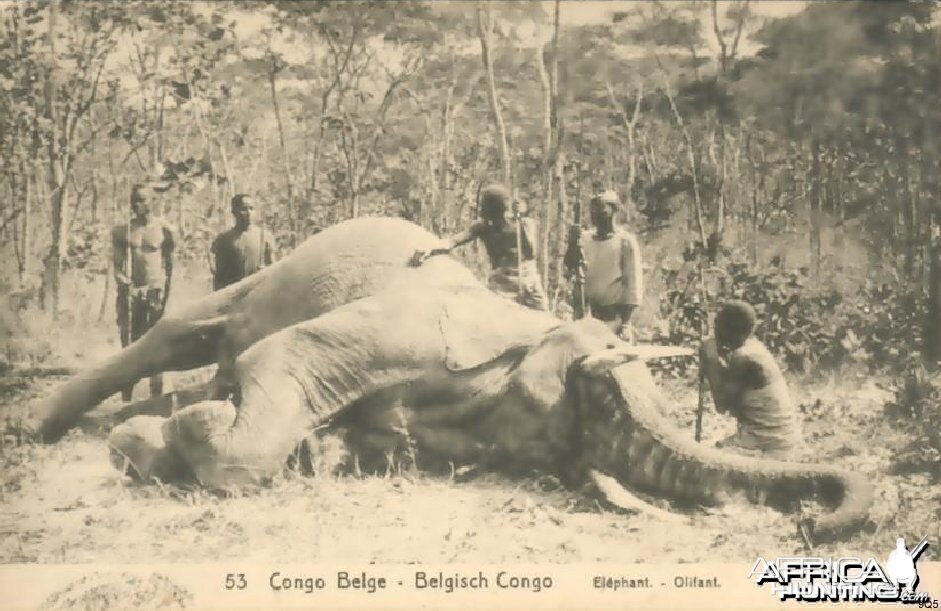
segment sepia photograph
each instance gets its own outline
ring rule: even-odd
[[[941,6],[931,1],[595,0],[0,0],[0,593],[13,609],[409,608],[763,608],[795,601],[893,602],[938,609],[941,579]]]

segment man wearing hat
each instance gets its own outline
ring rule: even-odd
[[[700,366],[710,386],[717,412],[727,413],[736,418],[738,426],[736,433],[717,443],[717,447],[737,448],[748,453],[761,453],[773,458],[787,459],[798,446],[800,439],[800,417],[789,396],[787,385],[782,373],[770,352],[753,334],[756,324],[756,314],[751,305],[743,301],[734,300],[721,305],[715,319],[715,337],[705,341],[700,352]]]
[[[592,316],[606,322],[614,332],[626,337],[630,336],[629,322],[633,312],[640,304],[643,296],[643,277],[640,247],[635,235],[616,225],[614,219],[619,207],[618,195],[609,189],[594,196],[590,203],[590,218],[594,228],[583,232],[581,240],[585,264],[585,298],[590,309]]]
[[[126,347],[146,333],[162,316],[168,299],[173,269],[174,232],[168,224],[153,215],[154,190],[144,185],[138,184],[131,188],[129,223],[115,226],[112,230],[113,264],[117,290],[117,319],[122,347]],[[151,396],[160,396],[162,392],[162,376],[158,374],[150,378]],[[127,402],[132,398],[133,386],[122,389],[122,398]]]
[[[218,290],[239,281],[263,268],[272,264],[274,260],[274,242],[270,233],[263,228],[253,223],[254,199],[247,194],[236,194],[231,201],[231,210],[235,220],[234,227],[222,233],[214,240],[211,249],[214,258],[213,289]]]
[[[464,231],[449,238],[447,246],[429,251],[416,251],[412,259],[412,265],[420,265],[430,256],[448,253],[454,248],[478,239],[482,241],[491,263],[492,270],[488,280],[489,288],[532,309],[547,310],[548,304],[536,263],[537,226],[535,220],[527,217],[515,217],[511,215],[512,197],[509,190],[501,184],[493,184],[480,191],[480,220]]]

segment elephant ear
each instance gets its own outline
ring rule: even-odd
[[[496,296],[492,301],[488,299],[469,299],[458,304],[448,303],[443,306],[439,319],[439,325],[444,344],[445,364],[448,370],[456,372],[473,369],[490,362],[515,349],[527,348],[537,343],[552,325],[551,318],[544,314],[529,310]]]

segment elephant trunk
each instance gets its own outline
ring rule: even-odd
[[[727,493],[745,493],[749,499],[792,510],[796,500],[816,499],[829,506],[831,511],[808,525],[815,541],[833,540],[849,534],[860,527],[866,519],[873,500],[873,489],[863,475],[829,467],[744,456],[722,451],[697,443],[666,419],[663,399],[644,364],[637,362],[619,366],[601,377],[586,374],[580,383],[579,413],[590,447],[586,448],[586,459],[594,466],[607,471],[626,484],[672,498],[696,502],[712,503]]]
[[[151,356],[150,342],[145,337],[93,368],[83,371],[56,389],[52,396],[40,403],[32,416],[37,422],[35,433],[38,438],[45,442],[53,442],[65,434],[81,415],[121,389],[156,371]]]
[[[189,369],[209,364],[214,360],[227,319],[224,315],[195,321],[179,318],[163,318],[141,338],[95,367],[83,371],[56,389],[52,396],[40,404],[33,415],[35,436],[45,442],[54,442],[67,432],[82,414],[90,410],[115,393],[143,378],[163,371]]]

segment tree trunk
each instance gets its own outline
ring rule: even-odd
[[[655,56],[662,83],[663,89],[675,118],[682,132],[687,151],[687,157],[692,179],[694,212],[701,244],[705,249],[707,240],[700,187],[697,168],[695,147],[688,129],[677,107],[668,78],[659,57]]]
[[[272,103],[278,129],[279,139],[287,184],[288,207],[287,205],[288,224],[292,232],[295,230],[294,197],[294,182],[291,167],[290,159],[287,151],[284,130],[276,88],[276,79],[277,71],[274,65],[269,70],[269,84]]]
[[[497,143],[501,156],[503,180],[512,191],[512,185],[509,184],[511,175],[510,156],[506,130],[497,94],[493,64],[490,47],[490,39],[492,28],[490,16],[488,14],[486,27],[484,23],[484,11],[482,2],[478,0],[476,8],[476,19],[478,35],[480,40],[482,59],[488,82],[488,100],[491,114],[497,134]]]
[[[915,274],[915,253],[918,243],[918,232],[915,196],[911,187],[911,180],[909,164],[909,152],[906,138],[899,137],[896,142],[899,164],[897,180],[898,188],[896,192],[900,195],[899,204],[902,213],[905,236],[903,269],[906,278],[913,279]]]
[[[930,196],[933,201],[929,200],[927,208],[929,210],[927,231],[925,235],[929,261],[928,268],[928,300],[923,341],[923,355],[927,366],[935,371],[941,364],[941,182],[938,178],[941,174],[941,156],[938,149],[934,118],[930,115],[923,133],[924,143],[922,150],[923,168],[922,174],[926,179],[928,189],[933,191]],[[941,45],[941,33],[939,33],[939,45]]]
[[[565,252],[567,235],[564,227],[568,214],[567,182],[565,172],[565,153],[561,149],[556,156],[555,165],[556,178],[558,182],[558,188],[559,202],[558,211],[559,227],[556,236],[556,245],[555,254],[557,255],[556,259]],[[546,287],[551,290],[550,295],[554,293],[563,283],[564,265],[557,264],[555,270],[555,280],[551,287]],[[549,253],[545,254],[549,259]],[[573,220],[577,222],[578,218]]]
[[[164,148],[165,103],[166,91],[162,84],[157,87],[156,120],[156,132],[155,136],[156,142],[155,150],[156,156],[156,162],[163,163],[165,159]],[[159,53],[155,53],[154,68],[156,73],[159,58]]]
[[[226,178],[226,182],[222,189],[223,193],[223,203],[230,200],[238,192],[235,174],[230,171],[226,150],[222,138],[217,139],[217,147],[219,151],[221,161],[224,174]]]
[[[23,171],[22,178],[24,182],[24,188],[22,232],[23,232],[20,249],[19,274],[21,286],[28,280],[31,270],[30,261],[31,263],[32,237],[32,225],[33,181],[32,173],[28,169],[28,163],[24,161],[21,166]]]
[[[68,202],[67,197],[67,179],[68,175],[67,160],[62,158],[61,140],[67,136],[64,131],[57,102],[58,98],[58,86],[52,72],[53,68],[48,68],[44,85],[45,115],[50,122],[52,133],[48,136],[47,149],[47,167],[46,174],[51,216],[51,242],[49,250],[44,260],[44,305],[50,306],[54,317],[58,317],[60,296],[60,273],[61,261],[65,251],[65,238],[64,233],[67,223]],[[47,42],[50,54],[55,58],[55,32],[58,10],[58,2],[54,1],[49,5],[48,34]]]
[[[451,216],[451,183],[450,179],[451,157],[451,151],[450,147],[452,127],[452,105],[455,89],[457,85],[457,75],[455,74],[450,86],[442,109],[440,133],[441,143],[441,149],[439,161],[439,174],[438,183],[441,212],[437,229],[445,233],[450,233],[452,227],[455,223]]]
[[[814,138],[811,143],[811,192],[809,212],[811,263],[814,272],[819,275],[821,259],[821,201],[822,183],[819,142]]]
[[[51,216],[51,245],[45,260],[44,287],[45,293],[51,300],[51,310],[54,317],[58,317],[60,301],[60,278],[61,262],[66,252],[66,241],[65,230],[68,225],[68,187],[65,177],[67,173],[58,159],[52,158],[50,162],[48,184],[50,194]]]
[[[718,159],[719,165],[719,175],[718,194],[714,235],[717,244],[722,242],[725,227],[726,211],[727,173],[727,137],[724,125],[719,122],[719,155]]]
[[[759,257],[758,247],[759,235],[759,193],[765,193],[765,176],[763,171],[759,170],[757,177],[753,184],[751,219],[751,237],[750,246],[752,263],[757,266]]]
[[[552,39],[549,47],[538,50],[537,65],[543,90],[543,128],[544,144],[543,167],[543,201],[545,214],[541,248],[542,264],[542,277],[548,282],[551,257],[549,246],[552,227],[553,194],[552,192],[554,167],[561,148],[561,129],[558,88],[558,41],[560,25],[560,1],[556,0],[554,14]],[[557,231],[565,234],[564,217],[557,218]],[[559,189],[565,189],[563,183]]]
[[[617,100],[614,90],[609,81],[605,82],[611,107],[619,116],[626,131],[627,141],[628,173],[624,206],[629,221],[636,215],[637,207],[633,196],[633,192],[637,177],[636,129],[639,118],[644,92],[643,81],[638,85],[632,117],[629,120]]]
[[[929,237],[929,250],[930,254],[928,304],[924,343],[924,354],[929,365],[936,368],[941,360],[941,210],[941,203],[939,203],[932,215]]]

